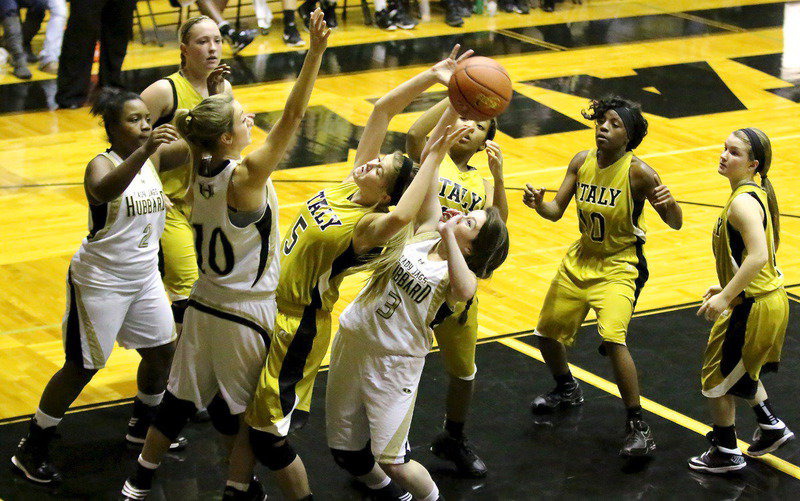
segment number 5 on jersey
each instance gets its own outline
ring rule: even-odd
[[[305,221],[301,215],[297,220],[292,229],[290,235],[284,243],[283,248],[283,252],[286,256],[290,253],[296,244],[299,238],[299,234],[306,229],[308,225]]]

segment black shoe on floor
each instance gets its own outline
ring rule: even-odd
[[[541,9],[545,12],[554,12],[555,8],[555,1],[553,0],[541,0]]]
[[[655,450],[656,446],[649,426],[643,419],[629,419],[626,423],[626,435],[620,452],[620,456],[627,457],[642,457],[647,456]]]
[[[753,437],[753,441],[746,452],[750,456],[758,457],[775,451],[785,444],[794,439],[795,435],[785,425],[783,428],[772,430],[764,429],[757,427]]]
[[[29,431],[27,435],[21,439],[15,454],[11,459],[12,466],[30,481],[40,484],[52,484],[61,482],[62,477],[51,461],[49,454],[49,446],[56,434],[56,426],[45,429],[40,428],[36,423],[31,420]]]
[[[488,471],[484,462],[475,453],[470,447],[465,437],[460,439],[453,438],[448,432],[443,431],[434,439],[431,445],[431,452],[441,459],[447,460],[454,463],[459,473],[467,477],[474,478],[482,478],[486,476]]]
[[[248,491],[244,492],[238,490],[230,486],[225,487],[222,498],[223,500],[238,501],[263,501],[267,500],[267,495],[264,490],[262,485],[258,479],[255,476],[251,481],[249,485]]]
[[[521,14],[529,14],[530,12],[530,7],[529,0],[515,0],[515,4],[517,8],[517,12]]]
[[[399,3],[390,8],[390,17],[392,22],[397,28],[408,30],[412,29],[417,26],[417,21],[407,13]]]
[[[574,385],[570,385],[565,388],[560,389],[557,387],[547,393],[537,396],[531,403],[531,411],[535,414],[545,414],[553,412],[559,408],[567,408],[582,405],[584,400],[580,386],[576,381]]]
[[[257,30],[242,30],[238,32],[232,31],[225,37],[232,49],[234,54],[238,53],[251,43],[255,38],[257,34]]]
[[[375,12],[374,18],[376,26],[381,29],[389,31],[395,31],[397,28],[392,19],[392,17],[388,9],[383,9],[383,10]]]
[[[445,17],[445,21],[448,26],[455,27],[459,27],[463,26],[464,22],[462,17],[460,13],[459,5],[457,0],[446,0],[444,3]]]
[[[301,3],[297,8],[297,12],[301,19],[306,30],[309,31],[310,21],[310,16],[314,9],[316,4],[316,0],[311,0]]]
[[[142,403],[139,399],[134,399],[134,404],[132,416],[129,420],[127,432],[125,439],[128,444],[139,447],[145,443],[148,430],[155,416],[157,408],[148,406]],[[179,436],[174,442],[170,444],[169,450],[174,451],[179,451],[185,449],[188,444],[188,440],[184,436]]]
[[[519,13],[520,11],[519,7],[516,4],[515,0],[499,0],[498,5],[499,9],[507,13],[515,13],[513,12]]]
[[[746,466],[746,461],[743,455],[739,454],[727,454],[720,451],[717,446],[713,445],[710,449],[701,455],[690,458],[687,465],[694,470],[718,474],[731,472],[740,470]]]
[[[323,0],[321,5],[322,5],[323,16],[326,23],[327,27],[332,29],[338,27],[338,23],[336,11],[336,3],[334,2],[330,3]]]
[[[472,2],[466,2],[458,0],[454,3],[457,3],[459,15],[463,18],[471,17],[472,13]]]
[[[305,45],[305,42],[300,35],[299,31],[297,29],[296,24],[292,23],[290,24],[286,24],[284,27],[283,39],[286,44],[293,47]]]

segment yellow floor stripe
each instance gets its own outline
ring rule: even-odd
[[[707,425],[649,399],[641,396],[641,404],[644,409],[681,426],[704,436],[712,428]],[[620,397],[616,384],[570,363],[570,370],[576,378],[615,396]],[[756,458],[770,466],[795,478],[800,479],[800,467],[770,454]],[[501,339],[496,342],[544,363],[540,350],[516,339]],[[739,439],[739,447],[744,450],[750,445]],[[488,329],[479,329],[491,333]]]

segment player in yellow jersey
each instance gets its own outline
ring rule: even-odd
[[[281,269],[276,295],[278,311],[266,365],[261,374],[253,401],[246,413],[246,420],[250,427],[250,444],[257,458],[269,468],[285,476],[284,495],[298,500],[311,494],[303,464],[286,438],[291,429],[301,426],[307,420],[315,377],[330,344],[331,326],[331,310],[338,297],[340,283],[350,268],[363,263],[381,247],[409,227],[423,201],[433,173],[423,169],[410,182],[413,162],[400,153],[381,156],[380,151],[391,119],[420,94],[436,83],[446,84],[456,66],[457,45],[449,57],[400,85],[377,101],[365,127],[355,155],[355,167],[342,183],[314,194],[305,202],[280,245]],[[471,50],[459,58],[469,57]]]
[[[454,313],[437,326],[434,330],[449,378],[444,431],[437,436],[432,444],[432,450],[437,456],[454,462],[460,473],[466,476],[477,478],[485,476],[487,472],[486,465],[468,445],[464,431],[473,392],[476,373],[475,354],[478,331],[477,315],[478,311],[477,299],[456,305]],[[451,147],[439,170],[439,201],[443,210],[453,209],[465,214],[471,211],[496,207],[503,221],[507,221],[508,211],[503,175],[503,158],[499,145],[493,141],[496,133],[497,123],[495,119],[478,122],[459,118],[457,123],[473,126],[473,132]],[[427,137],[447,108],[449,100],[443,99],[419,118],[409,130],[406,142],[407,153],[418,162]],[[470,160],[480,151],[487,151],[492,181],[485,179],[477,168],[469,165]]]
[[[714,473],[724,473],[745,468],[746,462],[738,446],[735,428],[735,396],[745,400],[754,410],[758,426],[747,453],[752,456],[760,456],[773,451],[794,438],[794,433],[774,414],[761,378],[762,373],[777,370],[787,328],[789,313],[788,299],[783,286],[784,278],[777,266],[775,254],[779,243],[779,210],[773,187],[767,176],[772,160],[771,144],[765,133],[752,127],[735,131],[726,139],[717,172],[728,179],[732,192],[714,226],[712,240],[719,284],[709,288],[697,315],[714,322],[705,352],[701,377],[703,395],[709,399],[714,430],[708,435],[712,445],[708,451],[689,460],[690,469]],[[761,177],[761,186],[753,182],[756,173]]]
[[[571,160],[564,179],[553,201],[544,202],[544,188],[536,189],[527,184],[523,202],[549,221],[559,221],[574,196],[577,206],[581,236],[569,249],[547,293],[535,333],[543,356],[556,382],[555,389],[536,398],[531,405],[533,413],[549,413],[558,408],[581,405],[583,401],[581,389],[569,371],[566,347],[572,345],[578,329],[591,308],[596,312],[598,329],[601,338],[600,353],[609,357],[623,402],[627,410],[626,435],[620,454],[624,456],[645,456],[656,447],[649,427],[643,420],[637,372],[626,343],[627,330],[638,296],[649,275],[643,250],[646,235],[642,213],[645,200],[649,201],[664,222],[674,229],[682,227],[682,211],[670,192],[653,169],[632,153],[647,133],[647,123],[638,104],[615,96],[591,102],[583,117],[595,122],[595,149],[580,152]]]
[[[221,93],[232,94],[231,84],[223,77],[231,72],[228,67],[220,64],[222,41],[218,26],[209,17],[199,16],[187,20],[179,30],[181,57],[180,70],[148,86],[142,93],[142,98],[150,110],[154,126],[172,122],[177,109],[192,109],[208,96]],[[191,165],[187,163],[184,167],[160,174],[165,193],[170,199],[173,205],[167,212],[164,232],[160,241],[161,247],[160,261],[164,283],[171,301],[175,321],[180,333],[189,293],[198,276],[193,233],[189,222],[190,204],[185,199],[191,172]]]

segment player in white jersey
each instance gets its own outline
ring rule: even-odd
[[[473,298],[477,287],[477,278],[487,278],[504,261],[508,251],[508,232],[497,208],[455,215],[450,212],[443,215],[438,197],[438,166],[451,146],[472,129],[464,127],[452,132],[441,128],[456,121],[456,112],[449,107],[431,136],[440,138],[426,152],[418,176],[431,173],[428,192],[415,221],[415,236],[407,242],[395,242],[384,251],[368,284],[340,316],[340,328],[333,343],[327,389],[326,410],[328,444],[337,463],[372,489],[377,490],[395,481],[416,499],[432,501],[439,497],[439,491],[426,469],[409,458],[408,434],[425,357],[431,348],[433,336],[432,328],[452,312],[452,305]]]
[[[274,125],[260,147],[242,159],[242,150],[249,144],[253,118],[230,95],[217,95],[204,99],[194,109],[178,111],[176,120],[177,128],[193,149],[192,211],[191,216],[200,275],[190,295],[183,328],[170,375],[167,392],[139,457],[136,474],[125,482],[122,493],[127,499],[144,499],[149,492],[154,474],[169,446],[197,409],[207,407],[215,428],[229,439],[230,447],[244,445],[231,454],[231,472],[224,499],[255,499],[263,496],[262,487],[253,477],[254,457],[248,445],[247,427],[240,425],[240,417],[249,404],[269,348],[276,312],[275,293],[279,273],[278,244],[278,202],[270,177],[284,156],[306,110],[330,32],[325,25],[321,10],[316,10],[311,31],[311,46],[301,71],[287,100],[283,115]]]
[[[163,394],[174,349],[175,331],[168,300],[157,269],[158,240],[164,227],[166,202],[157,169],[174,168],[187,160],[188,149],[172,126],[165,125],[154,130],[150,127],[148,109],[137,94],[114,90],[105,90],[99,95],[91,113],[102,116],[111,147],[87,164],[84,186],[89,205],[89,233],[70,262],[67,280],[67,306],[62,325],[66,359],[64,365],[48,382],[26,435],[12,460],[13,465],[31,481],[46,484],[61,481],[61,476],[49,458],[50,444],[65,413],[99,369],[104,367],[115,342],[128,349],[136,349],[142,357],[137,376],[138,391],[126,439],[132,443],[141,443]]]

